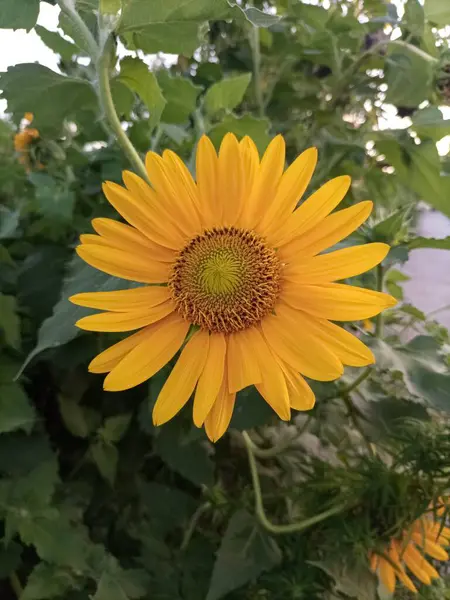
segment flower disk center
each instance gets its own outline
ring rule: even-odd
[[[193,324],[213,332],[231,333],[245,329],[260,321],[274,306],[279,292],[280,264],[275,251],[267,247],[263,240],[252,232],[230,227],[225,227],[210,230],[192,239],[180,253],[173,267],[169,280],[171,295],[181,316]]]

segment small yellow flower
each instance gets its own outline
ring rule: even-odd
[[[225,135],[218,154],[206,135],[198,142],[195,182],[182,160],[171,151],[147,154],[146,165],[151,186],[131,172],[123,172],[125,188],[110,182],[104,184],[105,196],[130,225],[99,217],[92,222],[97,235],[82,235],[78,255],[90,265],[114,276],[147,284],[135,289],[112,292],[82,293],[70,298],[73,303],[104,311],[78,320],[78,327],[92,331],[138,331],[98,355],[88,366],[92,373],[108,373],[103,386],[108,391],[126,390],[147,380],[162,368],[181,348],[181,353],[156,402],[152,418],[157,426],[173,418],[194,392],[193,419],[196,426],[204,425],[209,438],[215,441],[223,435],[230,422],[237,392],[253,384],[281,419],[288,420],[292,410],[310,410],[314,404],[314,395],[303,376],[326,382],[342,376],[344,365],[363,366],[374,362],[373,354],[361,341],[331,321],[359,320],[374,316],[397,301],[387,294],[335,282],[375,267],[389,251],[387,244],[373,243],[320,254],[347,236],[366,220],[374,206],[370,200],[331,214],[349,190],[350,178],[346,175],[329,181],[296,208],[309,183],[318,158],[315,147],[304,151],[285,172],[285,143],[281,136],[274,137],[261,160],[254,143],[248,136],[239,142],[233,134]]]
[[[425,514],[414,522],[411,527],[398,538],[391,540],[385,550],[385,554],[390,560],[373,552],[369,556],[371,570],[376,573],[379,579],[387,590],[392,593],[394,592],[397,578],[402,583],[413,593],[418,591],[406,571],[406,566],[416,578],[423,583],[429,585],[432,580],[439,577],[438,571],[424,558],[423,554],[427,554],[434,559],[442,561],[448,560],[449,556],[444,547],[450,544],[450,528],[446,527],[438,520],[434,520],[434,516],[431,512]]]
[[[28,123],[31,123],[33,121],[34,117],[33,113],[29,112],[26,112],[24,116],[24,120],[28,121]]]
[[[14,146],[15,150],[18,154],[18,160],[29,172],[30,166],[29,147],[33,141],[40,137],[39,132],[37,129],[26,126],[14,136]],[[25,113],[24,120],[30,124],[34,118],[32,113]]]

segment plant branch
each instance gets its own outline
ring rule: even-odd
[[[12,589],[18,600],[20,600],[21,596],[22,596],[23,590],[21,583],[15,571],[9,576],[10,585]]]
[[[259,117],[264,117],[265,111],[264,103],[261,85],[261,76],[260,72],[261,60],[260,45],[259,32],[259,28],[255,26],[251,26],[249,33],[249,40],[252,53],[253,69],[253,77],[255,97],[258,108]]]
[[[209,510],[211,506],[210,502],[205,502],[198,507],[194,513],[190,521],[180,546],[180,550],[185,551],[195,530],[199,520],[204,513]]]
[[[124,152],[133,166],[137,174],[141,176],[145,181],[148,181],[148,176],[144,165],[139,155],[122,128],[120,120],[115,109],[110,86],[111,37],[109,43],[105,43],[104,48],[97,62],[98,86],[98,95],[100,104],[110,128]]]
[[[84,41],[91,57],[94,62],[98,61],[99,51],[99,47],[94,37],[84,21],[76,10],[74,0],[57,0],[62,12],[66,14],[71,21],[73,26],[79,35]]]
[[[247,432],[243,431],[242,434],[247,450],[255,498],[255,512],[258,519],[262,526],[268,531],[273,534],[288,534],[302,531],[313,525],[322,521],[333,515],[337,514],[348,508],[347,504],[340,504],[314,516],[299,522],[280,525],[273,524],[268,518],[265,512],[262,498],[262,494],[255,456],[253,448],[253,444]]]
[[[267,459],[274,458],[279,455],[283,453],[292,446],[295,441],[303,434],[309,425],[312,418],[309,415],[305,422],[301,428],[293,434],[282,440],[277,444],[270,448],[261,448],[258,446],[249,438],[250,442],[252,446],[253,453],[258,457]]]

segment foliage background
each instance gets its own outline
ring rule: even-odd
[[[450,133],[450,127],[438,107],[450,103],[449,4],[443,0],[407,0],[400,18],[396,6],[382,0],[352,0],[314,5],[296,0],[266,0],[249,5],[218,0],[78,0],[75,7],[101,46],[104,62],[98,61],[66,11],[61,12],[59,33],[35,26],[40,39],[61,57],[58,74],[39,64],[16,65],[0,75],[0,88],[9,114],[0,124],[0,580],[0,598],[85,600],[212,600],[389,598],[368,570],[367,552],[407,526],[448,488],[450,387],[448,332],[413,306],[403,302],[401,266],[413,248],[450,248],[450,239],[426,239],[415,234],[420,201],[450,216],[450,161],[438,155],[436,142]],[[128,160],[117,143],[97,94],[100,68],[107,69],[116,109],[137,152],[174,148],[192,169],[196,140],[206,131],[217,145],[226,131],[252,135],[261,152],[276,132],[285,135],[289,161],[310,144],[318,146],[320,160],[310,191],[331,177],[348,172],[354,181],[345,203],[372,198],[376,213],[351,241],[382,240],[394,246],[377,279],[401,301],[376,324],[356,323],[350,327],[374,347],[378,361],[357,387],[352,384],[360,374],[349,369],[341,382],[315,385],[317,408],[288,424],[280,424],[254,390],[240,392],[231,432],[213,447],[192,424],[188,408],[170,424],[154,429],[150,410],[168,372],[165,368],[147,383],[123,393],[104,393],[99,377],[88,374],[86,366],[95,353],[114,342],[114,334],[86,334],[73,325],[86,310],[68,303],[67,297],[79,291],[117,289],[125,284],[83,265],[72,253],[80,233],[89,231],[92,217],[115,215],[101,193],[102,180],[120,181]],[[342,504],[341,512],[303,531],[276,535],[264,528],[254,511],[254,491],[240,431],[248,428],[255,443],[275,450],[260,452],[257,461],[267,515],[273,523],[297,522]],[[40,0],[2,0],[0,28],[34,28]],[[40,135],[27,149],[25,166],[13,146],[24,112],[31,112]],[[407,129],[379,129],[387,103],[412,120]],[[450,598],[444,578],[420,594],[424,599]],[[378,274],[370,273],[354,281],[375,288]],[[117,59],[117,43],[133,54]],[[178,55],[172,66],[167,61],[167,53]],[[394,597],[409,598],[402,589]]]

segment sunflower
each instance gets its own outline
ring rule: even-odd
[[[404,568],[407,567],[418,580],[427,585],[431,584],[431,580],[439,577],[438,571],[424,558],[423,554],[427,554],[434,559],[443,561],[448,560],[449,556],[444,547],[450,544],[450,528],[444,526],[445,512],[445,504],[444,507],[438,510],[436,515],[430,512],[424,514],[397,538],[392,539],[386,547],[383,556],[377,553],[371,553],[369,557],[371,570],[378,575],[379,579],[387,590],[392,593],[394,592],[397,578],[411,591],[416,593],[417,589]]]
[[[14,146],[15,150],[18,154],[18,159],[21,164],[25,166],[28,171],[30,166],[29,148],[33,141],[40,137],[38,129],[27,127],[33,120],[33,113],[25,113],[24,117],[25,125],[14,137]]]
[[[343,365],[364,366],[374,362],[373,354],[361,341],[333,322],[370,318],[396,303],[390,295],[335,282],[364,272],[382,261],[390,248],[382,242],[340,249],[328,254],[320,254],[355,230],[369,215],[373,205],[369,200],[331,214],[351,186],[348,175],[332,179],[296,208],[309,183],[317,161],[317,149],[311,148],[302,153],[285,172],[285,142],[280,135],[272,140],[262,158],[249,136],[239,142],[233,134],[226,134],[217,153],[206,135],[199,141],[196,158],[196,182],[178,155],[165,150],[162,157],[149,151],[145,164],[152,187],[130,171],[123,172],[124,187],[107,181],[103,188],[107,199],[129,224],[99,217],[91,221],[97,235],[81,235],[78,255],[93,267],[117,277],[145,284],[139,288],[110,292],[81,293],[69,298],[76,304],[104,311],[78,320],[77,326],[85,330],[115,332],[140,330],[99,354],[88,366],[92,373],[109,373],[104,382],[105,391],[118,391],[134,387],[156,374],[181,348],[181,353],[159,395],[152,414],[156,426],[167,422],[183,407],[194,392],[193,419],[196,426],[205,425],[207,435],[214,442],[224,434],[230,422],[237,392],[253,384],[281,419],[288,420],[292,410],[310,410],[315,402],[314,395],[303,376],[327,382],[342,376]]]

